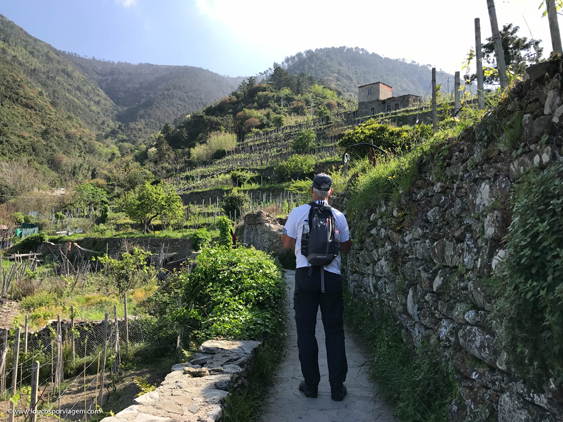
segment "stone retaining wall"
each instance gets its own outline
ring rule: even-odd
[[[212,340],[202,344],[196,353],[186,363],[174,365],[171,372],[156,390],[136,398],[133,405],[111,417],[104,418],[101,422],[125,422],[140,421],[163,422],[213,422],[222,420],[223,405],[229,392],[241,386],[246,385],[252,368],[256,349],[261,343],[256,341],[220,341]]]
[[[538,421],[553,422],[563,420],[563,391],[551,382],[538,390],[531,390],[515,371],[505,350],[501,349],[495,322],[490,318],[491,298],[486,282],[502,262],[507,253],[503,241],[511,221],[509,200],[511,189],[525,170],[533,166],[541,169],[563,160],[562,122],[563,102],[560,77],[557,73],[553,78],[546,76],[517,87],[509,99],[508,110],[515,114],[521,109],[522,132],[512,149],[507,148],[506,139],[496,139],[480,126],[460,140],[451,140],[440,155],[428,155],[418,163],[418,178],[409,192],[401,194],[400,203],[374,201],[370,208],[350,223],[351,229],[363,227],[349,256],[345,274],[353,295],[377,306],[386,305],[402,328],[403,340],[416,349],[426,342],[455,370],[462,400],[450,404],[450,421]]]

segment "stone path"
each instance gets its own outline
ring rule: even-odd
[[[319,347],[319,363],[321,374],[321,382],[319,386],[319,396],[315,398],[307,398],[297,389],[302,378],[298,356],[295,322],[293,318],[293,307],[294,271],[286,271],[286,278],[291,289],[289,293],[288,312],[291,321],[288,338],[286,344],[286,354],[275,377],[274,385],[269,392],[269,396],[265,404],[262,422],[295,422],[299,421],[314,422],[342,422],[346,421],[363,422],[395,422],[392,409],[378,396],[376,387],[369,379],[367,373],[367,363],[370,357],[362,351],[351,336],[347,335],[346,340],[346,348],[349,369],[346,384],[349,393],[342,402],[331,401],[326,357],[324,330],[319,310],[317,323],[316,336]]]

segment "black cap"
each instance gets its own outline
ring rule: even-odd
[[[313,187],[316,189],[323,191],[329,191],[331,188],[332,183],[332,179],[328,175],[324,174],[319,174],[314,177],[313,183]]]

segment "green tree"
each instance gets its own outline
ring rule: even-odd
[[[100,188],[94,186],[88,183],[84,183],[75,187],[74,198],[74,206],[80,207],[84,209],[92,207],[96,209],[102,205],[102,204],[107,202],[107,195],[106,191]]]
[[[315,158],[308,155],[295,155],[279,164],[275,170],[278,177],[283,181],[289,181],[295,178],[301,179],[305,178],[312,177],[314,172]]]
[[[511,24],[506,24],[500,32],[501,39],[507,71],[512,74],[521,74],[526,66],[537,62],[541,59],[543,50],[540,46],[541,40],[528,39],[525,37],[519,37],[517,34],[520,28]],[[489,36],[486,43],[482,45],[484,80],[485,84],[498,83],[499,79],[496,62],[493,38]],[[477,74],[470,75],[470,81],[476,80]],[[469,62],[473,56],[470,52]]]
[[[282,115],[276,115],[272,118],[272,122],[276,128],[279,128],[284,126],[285,124],[285,117]]]
[[[243,211],[243,207],[250,201],[248,195],[233,190],[231,193],[224,196],[222,202],[222,208],[226,215],[230,216],[231,220],[235,218],[235,212],[237,217],[241,215]]]
[[[217,225],[219,229],[220,234],[219,241],[220,246],[224,246],[225,247],[230,248],[232,244],[232,238],[230,233],[231,229],[231,221],[226,217],[222,216],[217,219]]]
[[[21,224],[25,222],[25,218],[23,214],[20,212],[16,212],[12,214],[15,221],[17,224]]]
[[[142,224],[144,234],[149,230],[149,226],[154,219],[160,217],[164,217],[170,222],[180,219],[183,215],[183,210],[181,198],[175,192],[171,187],[160,184],[153,185],[146,181],[143,186],[138,188],[133,191],[128,191],[120,198],[119,202],[123,210],[134,220],[138,221]]]
[[[154,278],[155,274],[154,268],[147,264],[147,259],[151,256],[151,251],[146,251],[140,248],[133,248],[131,253],[123,253],[121,260],[111,258],[107,255],[98,258],[101,263],[107,266],[109,276],[108,280],[112,280],[114,283],[111,287],[115,286],[120,294],[122,294],[140,285],[147,284],[150,280]],[[108,288],[111,286],[108,283]]]
[[[312,129],[303,129],[293,140],[291,144],[293,151],[300,152],[304,151],[309,150],[315,147],[316,137],[316,132]]]

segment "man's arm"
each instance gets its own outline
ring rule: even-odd
[[[352,246],[352,241],[350,238],[348,241],[340,243],[340,252],[345,255],[348,254]]]
[[[285,249],[291,249],[295,244],[296,243],[296,239],[291,237],[284,233],[283,235],[282,233],[282,239],[283,245]]]

